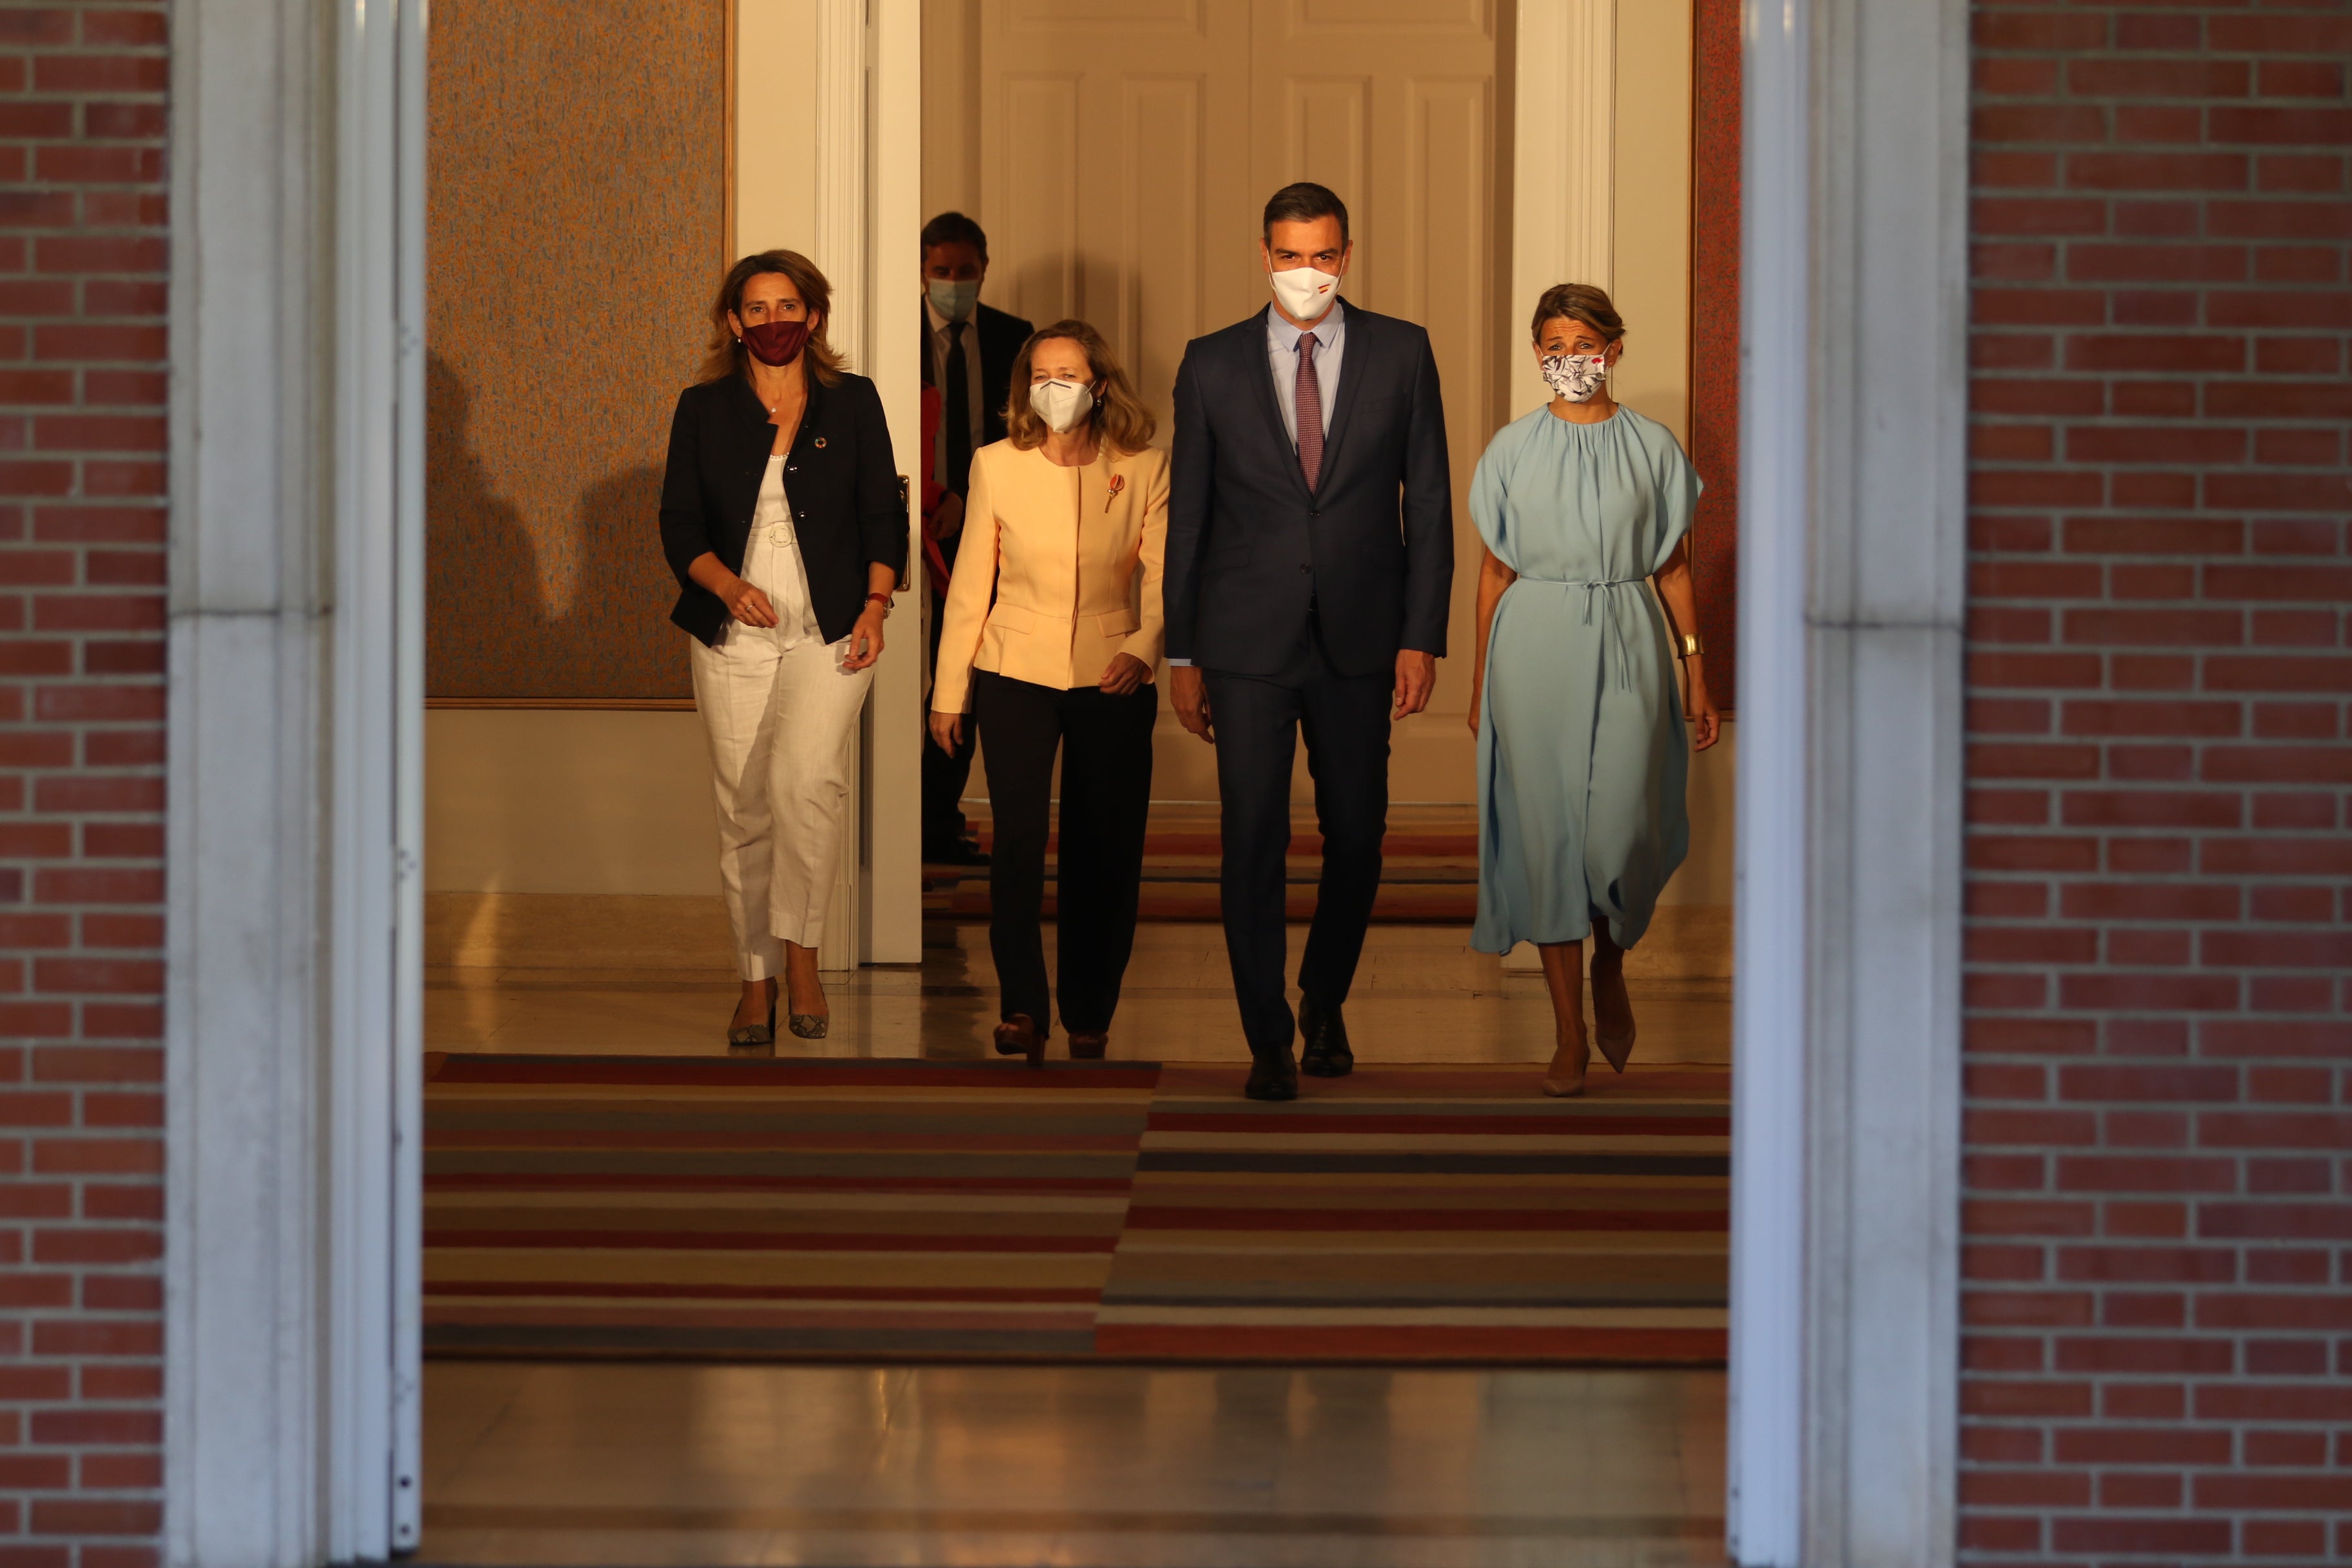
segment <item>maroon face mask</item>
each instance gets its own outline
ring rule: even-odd
[[[782,367],[790,364],[800,355],[809,334],[809,323],[804,320],[761,322],[744,328],[742,341],[755,358],[772,367]]]

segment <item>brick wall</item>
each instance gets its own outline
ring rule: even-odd
[[[0,5],[0,1565],[126,1568],[152,1562],[160,1511],[163,830],[166,207],[164,5]]]
[[[1962,1551],[1973,1562],[2291,1560],[2352,1552],[2352,1204],[2347,1197],[2352,893],[2347,555],[2347,252],[2352,7],[2342,4],[1979,4],[1974,10],[1973,391]]]

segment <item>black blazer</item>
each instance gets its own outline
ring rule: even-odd
[[[833,387],[810,375],[807,407],[785,464],[785,486],[816,618],[827,643],[848,636],[868,594],[868,563],[879,563],[902,574],[908,552],[908,522],[882,405],[871,380],[845,373]],[[730,375],[685,389],[674,413],[660,511],[664,552],[682,589],[670,618],[709,646],[730,618],[723,601],[691,580],[688,567],[705,552],[716,554],[731,571],[740,572],[759,489],[776,433],[765,409],[743,376]]]
[[[1444,655],[1454,558],[1450,471],[1437,371],[1424,329],[1349,304],[1339,384],[1317,489],[1310,493],[1279,412],[1266,348],[1266,312],[1189,343],[1177,376],[1164,591],[1168,657],[1240,675],[1273,675],[1297,652],[1312,603],[1327,655],[1339,673],[1362,676],[1391,668],[1401,647]]]
[[[975,316],[979,359],[979,390],[984,401],[982,446],[1004,439],[1008,434],[1004,412],[1008,401],[1012,363],[1034,329],[1029,321],[983,304],[979,305]],[[929,311],[919,307],[921,327],[923,384],[933,385],[935,373],[930,346],[931,325]]]

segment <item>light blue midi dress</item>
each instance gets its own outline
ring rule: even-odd
[[[1481,809],[1479,908],[1472,944],[1483,952],[1505,952],[1520,942],[1565,942],[1585,938],[1597,910],[1620,945],[1633,947],[1647,930],[1658,897],[1687,852],[1686,783],[1689,749],[1668,622],[1647,582],[1687,532],[1702,484],[1671,432],[1622,405],[1608,420],[1588,426],[1566,422],[1542,407],[1500,430],[1477,464],[1469,496],[1474,522],[1489,551],[1519,575],[1499,602],[1490,631],[1477,750]]]

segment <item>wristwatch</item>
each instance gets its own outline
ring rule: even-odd
[[[879,593],[869,593],[866,597],[866,602],[870,605],[878,604],[882,606],[885,618],[888,618],[892,611],[893,602],[891,595]]]

